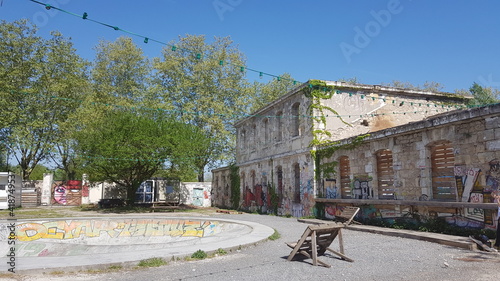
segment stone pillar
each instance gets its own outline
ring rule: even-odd
[[[90,183],[88,179],[88,175],[87,174],[83,174],[82,177],[82,193],[81,204],[89,204],[90,202],[89,193],[89,189]]]
[[[51,204],[51,189],[53,182],[53,175],[52,173],[48,173],[43,175],[43,182],[41,192],[41,204],[46,206]]]

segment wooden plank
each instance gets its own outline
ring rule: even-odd
[[[454,202],[444,201],[427,201],[405,200],[389,200],[367,199],[336,199],[318,198],[314,198],[315,202],[326,203],[340,204],[369,205],[383,205],[414,206],[430,206],[438,208],[475,208],[493,210],[497,210],[499,206],[495,203],[480,203],[460,202],[452,201]]]

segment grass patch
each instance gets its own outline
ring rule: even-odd
[[[62,271],[52,271],[48,274],[53,275],[62,275],[66,272]]]
[[[227,253],[227,251],[223,250],[225,249],[219,248],[215,253],[215,254],[220,256],[221,255],[226,255]]]
[[[19,219],[45,218],[51,218],[70,217],[75,216],[71,213],[72,207],[57,207],[53,208],[41,207],[37,207],[35,208],[20,208],[14,209],[13,213],[14,213],[16,218]],[[10,210],[0,210],[0,219],[6,219],[10,218]],[[69,212],[65,212],[66,208],[69,208],[67,209]]]
[[[141,260],[138,264],[138,266],[141,267],[157,267],[162,266],[167,264],[167,263],[164,259],[160,258],[149,258],[151,259]]]
[[[108,267],[108,270],[114,271],[123,269],[124,268],[120,265],[112,265]]]
[[[274,233],[270,236],[267,238],[272,241],[279,239],[281,236],[277,230],[275,229],[274,228]]]
[[[204,259],[208,257],[207,253],[203,251],[201,249],[197,251],[191,255],[192,260],[193,259],[197,259],[199,260]]]

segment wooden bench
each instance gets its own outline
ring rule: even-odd
[[[165,210],[174,211],[178,209],[179,209],[179,201],[177,200],[164,200],[166,201],[161,201],[153,202],[151,206],[151,212],[153,212],[156,210]]]
[[[322,225],[311,225],[307,227],[300,239],[296,242],[286,243],[289,247],[293,249],[287,259],[289,262],[299,253],[311,259],[314,266],[321,265],[329,268],[332,266],[318,259],[318,256],[324,255],[327,250],[338,256],[342,259],[351,262],[355,261],[345,255],[344,252],[342,234],[341,230],[346,226],[342,224],[324,224]],[[330,246],[337,237],[339,242],[339,251],[333,250]]]

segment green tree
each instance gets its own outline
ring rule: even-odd
[[[196,157],[196,162],[198,173],[198,181],[204,181],[204,171],[219,161],[227,160],[227,156],[233,154],[234,144],[234,129],[231,125],[246,112],[251,101],[248,84],[245,79],[244,58],[242,53],[235,47],[229,38],[215,38],[212,43],[207,43],[204,36],[187,35],[176,42],[170,42],[171,47],[164,48],[161,59],[155,58],[153,65],[157,74],[156,85],[163,99],[165,108],[173,108],[184,122],[194,125],[200,129],[211,143],[208,150],[202,149]]]
[[[251,108],[250,112],[254,112],[264,106],[275,100],[279,97],[286,94],[293,89],[298,86],[297,82],[292,78],[290,74],[286,73],[281,75],[280,74],[280,79],[275,78],[266,83],[255,82],[252,87],[253,92],[252,94],[253,98],[251,102]]]
[[[80,121],[77,113],[83,99],[89,92],[88,62],[87,62],[77,55],[72,43],[58,32],[52,32],[53,37],[47,42],[47,63],[44,65],[43,74],[41,78],[42,85],[48,85],[42,90],[57,96],[57,106],[55,109],[58,115],[54,130],[54,139],[52,149],[50,155],[52,159],[56,164],[58,168],[64,171],[64,180],[69,180],[76,179],[80,161],[74,154],[74,144],[73,135],[75,131],[79,129],[79,125]]]
[[[39,142],[34,149],[29,141],[32,137],[30,129],[33,129],[34,137],[38,138],[38,132],[43,132],[42,125],[40,120],[35,128],[27,127],[38,118],[37,110],[32,107],[38,107],[37,97],[33,95],[33,86],[40,76],[41,68],[45,50],[42,39],[36,35],[36,28],[25,20],[21,20],[10,23],[2,20],[0,24],[0,89],[2,93],[0,97],[1,108],[0,119],[3,125],[2,133],[9,150],[21,149],[22,151],[14,154],[20,157],[19,162],[23,169],[23,179],[28,179],[31,171],[45,156],[46,148],[46,142]],[[18,144],[18,140],[23,142]]]
[[[144,56],[143,51],[134,44],[131,38],[127,37],[119,37],[115,42],[101,41],[95,49],[96,55],[91,72],[91,77],[93,84],[92,102],[105,103],[124,106],[143,105],[147,103],[147,96],[151,71],[151,62]]]
[[[474,82],[472,86],[469,89],[470,94],[474,97],[469,103],[471,105],[483,105],[497,103],[499,102],[500,92],[498,89],[494,89],[490,87],[483,87],[478,84],[479,83]]]
[[[82,60],[76,55],[71,43],[58,32],[53,32],[51,40],[45,40],[35,35],[38,29],[25,20],[9,23],[2,21],[0,25],[0,89],[2,93],[0,101],[3,109],[0,118],[6,128],[2,132],[20,167],[23,179],[27,180],[35,167],[40,163],[46,160],[58,137],[60,126],[76,108],[79,104],[74,100],[81,94],[80,85],[85,79],[81,74]]]
[[[167,117],[158,113],[149,113],[127,110],[110,110],[101,118],[87,123],[88,127],[83,128],[81,132],[77,133],[77,152],[85,157],[84,170],[89,174],[90,180],[107,180],[115,183],[126,190],[128,203],[134,202],[135,193],[141,182],[150,178],[164,166],[165,159],[169,158],[179,141],[177,137],[180,127],[178,123]]]

